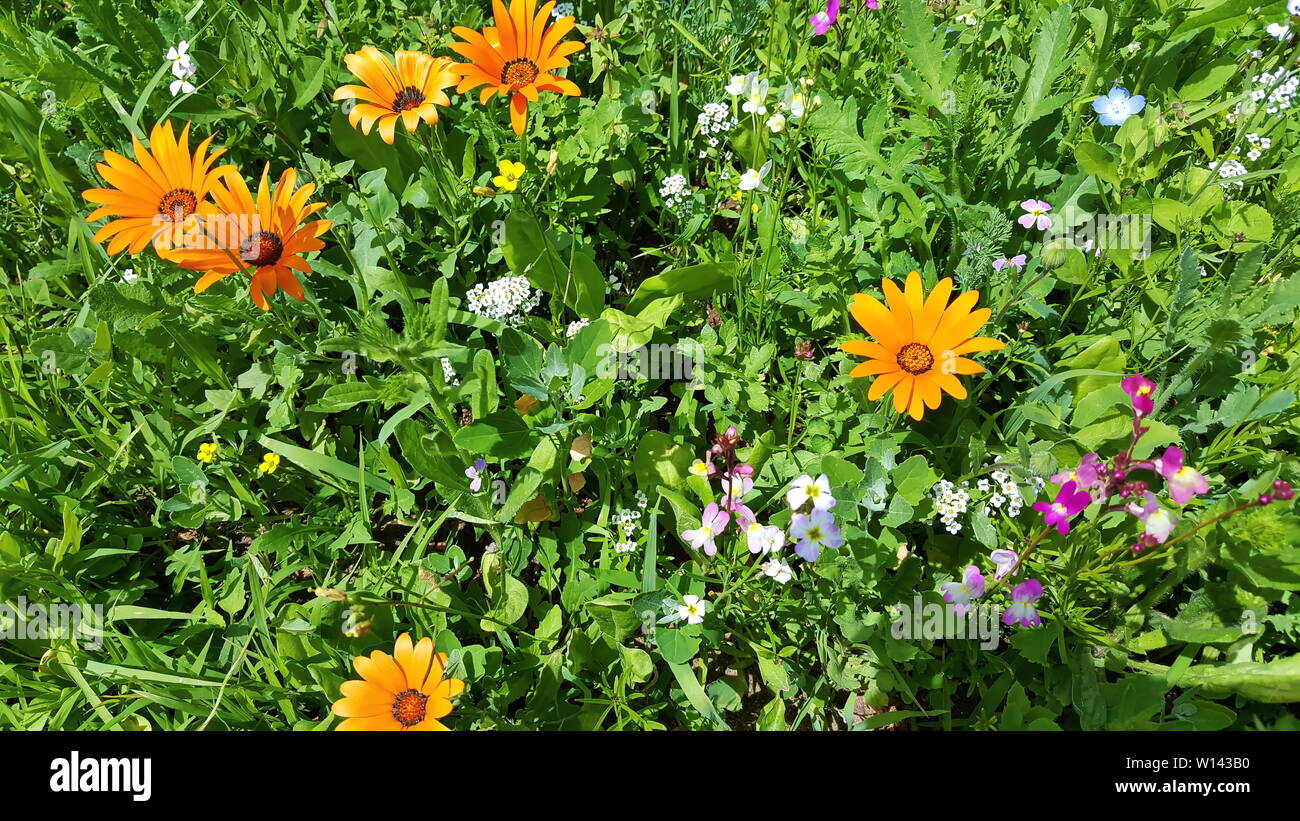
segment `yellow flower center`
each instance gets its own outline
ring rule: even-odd
[[[394,111],[400,112],[416,108],[425,102],[425,95],[419,90],[412,86],[407,86],[396,95],[393,104]]]
[[[1137,394],[1144,396],[1150,394],[1152,391],[1150,387],[1146,386],[1138,387]]]
[[[917,375],[928,371],[934,363],[934,355],[926,345],[914,342],[906,345],[898,352],[896,359],[899,367],[910,374]]]
[[[531,83],[538,77],[539,71],[535,63],[525,57],[506,62],[501,75],[503,84],[513,85]]]
[[[428,697],[417,690],[411,689],[398,694],[393,702],[392,713],[395,719],[405,727],[411,727],[423,721],[425,717]]]
[[[823,538],[823,533],[820,526],[814,526],[808,530],[806,534],[809,540],[815,542],[820,542]]]
[[[278,261],[283,251],[283,244],[281,238],[275,233],[262,231],[251,235],[245,238],[241,244],[240,251],[240,256],[243,261],[255,267],[260,267],[273,264]]]
[[[166,217],[173,222],[182,222],[197,210],[198,202],[196,194],[188,189],[178,188],[167,192],[160,201],[158,208],[159,214]]]

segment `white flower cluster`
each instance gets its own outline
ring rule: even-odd
[[[675,174],[663,179],[659,193],[669,208],[675,211],[690,202],[691,189],[685,176],[681,174]]]
[[[582,318],[573,322],[569,323],[566,329],[566,338],[572,338],[585,327],[589,325],[589,320],[585,318]]]
[[[990,508],[1000,510],[1005,506],[1005,513],[1011,517],[1018,516],[1023,506],[1023,500],[1019,488],[1007,473],[996,469],[990,474],[992,481],[982,478],[977,481],[976,485],[979,490],[985,492],[993,489],[993,495],[988,498],[983,510],[985,516],[989,515]],[[995,490],[992,485],[997,485]]]
[[[189,45],[187,41],[180,41],[177,45],[169,49],[166,57],[171,63],[171,70],[174,78],[169,87],[173,97],[181,93],[189,94],[195,90],[195,86],[188,81],[197,73],[197,67],[192,58],[188,53]]]
[[[452,386],[458,386],[461,384],[455,371],[448,358],[444,357],[440,361],[446,383]]]
[[[575,12],[575,4],[572,2],[558,2],[555,6],[552,12],[553,18],[560,19],[565,17],[574,16]]]
[[[472,313],[516,326],[523,322],[523,317],[537,307],[540,301],[540,292],[534,293],[530,287],[526,277],[504,277],[488,284],[485,289],[484,284],[477,284],[466,293],[467,308]]]
[[[1291,107],[1292,100],[1300,90],[1300,75],[1293,74],[1281,66],[1273,73],[1264,72],[1253,77],[1256,87],[1251,93],[1252,102],[1265,104],[1266,113],[1281,116],[1282,111]]]
[[[1253,162],[1259,159],[1263,152],[1271,148],[1271,139],[1267,137],[1262,137],[1253,132],[1246,134],[1246,139],[1251,147],[1247,152],[1247,159]]]
[[[948,480],[941,480],[935,486],[934,498],[937,512],[940,520],[950,534],[957,534],[961,529],[961,525],[958,519],[968,508],[970,495],[965,486],[958,487]]]
[[[1230,190],[1233,187],[1240,189],[1244,187],[1244,183],[1239,178],[1247,173],[1247,169],[1239,160],[1229,158],[1221,162],[1217,161],[1211,162],[1208,166],[1211,170],[1215,170],[1224,181],[1219,184],[1226,190]]]
[[[618,526],[621,540],[615,543],[614,548],[616,553],[634,552],[638,546],[638,533],[641,527],[640,523],[641,511],[620,508],[614,519]],[[645,496],[641,495],[638,499],[638,506]]]
[[[729,107],[724,103],[707,103],[697,118],[697,125],[701,136],[705,137],[709,146],[716,148],[720,142],[718,135],[730,132],[737,124],[737,120],[731,116]]]

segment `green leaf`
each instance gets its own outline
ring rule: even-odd
[[[500,459],[517,459],[530,454],[539,437],[526,423],[519,413],[512,409],[499,411],[458,430],[453,438],[457,446],[471,454],[478,456],[489,456]]]

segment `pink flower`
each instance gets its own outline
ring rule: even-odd
[[[1069,481],[1073,481],[1081,489],[1089,489],[1098,484],[1101,476],[1100,470],[1101,464],[1099,455],[1095,453],[1089,453],[1084,456],[1079,466],[1075,470],[1061,472],[1051,477],[1051,481],[1058,485],[1063,485]]]
[[[828,0],[826,10],[812,15],[809,19],[815,34],[820,35],[825,35],[830,28],[834,25],[837,19],[840,6],[840,0]]]
[[[1024,254],[1020,254],[1013,257],[1005,257],[993,261],[992,265],[995,270],[1000,272],[1005,266],[1010,265],[1014,266],[1019,270],[1023,270],[1027,262],[1027,256]]]
[[[1177,504],[1181,505],[1191,500],[1195,495],[1207,493],[1209,488],[1207,479],[1197,470],[1183,464],[1183,452],[1176,446],[1169,446],[1158,462],[1158,472],[1166,480],[1171,498]]]
[[[1068,481],[1060,489],[1054,501],[1050,503],[1044,502],[1036,502],[1033,506],[1035,510],[1044,513],[1045,524],[1049,526],[1055,525],[1061,534],[1069,534],[1069,520],[1088,506],[1092,502],[1091,494],[1085,491],[1078,491],[1075,481]]]
[[[1019,622],[1021,626],[1041,626],[1041,619],[1038,614],[1034,603],[1041,597],[1043,590],[1041,583],[1034,579],[1030,579],[1013,588],[1011,592],[1012,602],[1003,615],[1003,624],[1012,625]]]
[[[1021,208],[1027,212],[1018,218],[1019,225],[1027,229],[1035,226],[1040,230],[1045,231],[1051,227],[1053,221],[1046,214],[1053,207],[1046,202],[1041,200],[1028,199],[1021,203]]]
[[[1154,409],[1153,396],[1156,386],[1154,382],[1139,374],[1135,374],[1127,377],[1121,382],[1121,386],[1125,393],[1131,398],[1135,414],[1140,418],[1150,414]]]
[[[994,574],[995,580],[1000,580],[1011,572],[1018,562],[1019,556],[1015,551],[1003,549],[996,549],[991,552],[990,557],[994,564],[996,569]]]
[[[866,7],[870,10],[879,10],[879,4],[878,0],[866,0]]]
[[[961,581],[948,582],[940,586],[943,598],[947,602],[954,604],[954,614],[960,618],[969,610],[971,601],[982,596],[985,591],[985,580],[976,565],[969,565],[963,572]]]
[[[730,515],[726,512],[721,510],[717,504],[711,502],[703,512],[700,528],[686,531],[681,534],[683,540],[690,544],[694,549],[701,550],[707,555],[714,555],[718,551],[714,538],[724,530],[730,519]]]
[[[1163,544],[1177,525],[1177,519],[1167,511],[1161,508],[1154,493],[1147,491],[1141,501],[1131,501],[1126,505],[1126,509],[1144,523],[1144,533],[1143,546],[1153,546],[1157,544]]]

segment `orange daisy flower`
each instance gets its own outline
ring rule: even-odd
[[[89,223],[106,216],[116,217],[98,230],[94,237],[96,242],[111,238],[107,250],[111,256],[128,249],[131,254],[137,254],[152,242],[158,250],[181,244],[185,235],[194,230],[197,215],[210,214],[215,210],[208,200],[210,190],[218,177],[235,170],[230,164],[212,168],[213,162],[224,153],[224,148],[207,154],[213,135],[202,141],[191,155],[188,144],[190,124],[186,122],[178,141],[169,121],[153,126],[148,150],[133,136],[134,161],[112,151],[104,151],[106,163],[97,163],[99,174],[113,187],[88,189],[81,194],[85,200],[101,205],[86,217]]]
[[[465,41],[450,43],[450,48],[471,62],[455,64],[450,68],[462,77],[456,89],[459,94],[485,84],[479,102],[484,103],[495,94],[510,95],[511,122],[516,135],[522,135],[526,124],[528,102],[538,103],[538,92],[544,91],[579,97],[581,91],[573,81],[555,76],[553,71],[571,65],[566,56],[586,48],[582,41],[559,42],[575,25],[574,17],[566,16],[547,26],[556,2],[547,2],[536,12],[536,0],[512,0],[508,13],[501,0],[492,0],[496,26],[484,28],[481,33],[463,26],[454,27],[451,31]]]
[[[193,288],[200,294],[214,283],[235,272],[252,269],[250,291],[253,302],[264,310],[269,310],[269,298],[281,289],[296,300],[304,301],[304,292],[292,270],[310,274],[311,268],[301,255],[325,247],[319,237],[333,224],[328,219],[305,222],[306,218],[325,207],[325,203],[307,203],[316,187],[312,182],[296,188],[296,171],[287,168],[274,187],[269,187],[269,162],[264,170],[255,202],[242,176],[231,173],[213,186],[212,193],[220,213],[205,220],[205,231],[182,247],[160,252],[161,256],[187,269],[205,272]]]
[[[371,46],[365,46],[358,53],[345,55],[345,61],[350,71],[362,81],[363,85],[343,85],[334,92],[333,100],[354,99],[359,100],[349,114],[349,123],[368,136],[377,121],[381,139],[389,144],[393,144],[396,125],[399,117],[409,133],[414,133],[421,120],[432,126],[439,121],[437,106],[449,106],[450,98],[441,90],[456,84],[458,75],[451,70],[452,60],[446,57],[434,57],[417,51],[396,51],[396,66],[387,56]]]
[[[967,391],[955,375],[983,373],[984,368],[961,354],[1002,349],[1005,343],[992,338],[972,336],[988,321],[991,311],[987,308],[972,310],[980,297],[978,291],[965,292],[948,304],[954,287],[952,278],[942,279],[926,299],[918,271],[911,272],[902,291],[893,280],[883,279],[882,287],[888,306],[865,294],[854,294],[851,315],[877,341],[851,340],[840,345],[848,353],[870,357],[850,372],[853,377],[877,376],[869,389],[868,398],[876,401],[892,388],[895,410],[909,413],[915,420],[922,420],[924,409],[938,409],[943,390],[957,399],[966,399]]]
[[[335,730],[391,730],[444,731],[450,729],[437,720],[451,713],[451,699],[464,691],[464,681],[444,677],[447,655],[435,652],[434,640],[425,636],[414,646],[408,633],[402,633],[397,640],[392,657],[378,649],[368,656],[354,657],[354,666],[361,679],[345,681],[341,687],[342,698],[332,704],[332,713],[345,719]]]

